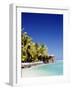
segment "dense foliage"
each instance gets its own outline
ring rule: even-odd
[[[22,32],[21,35],[21,61],[24,62],[32,62],[46,60],[47,62],[48,58],[48,47],[47,49],[46,45],[34,42],[31,37],[26,33],[28,32]]]

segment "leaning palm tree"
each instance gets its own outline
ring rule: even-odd
[[[48,58],[48,50],[46,45],[33,42],[32,38],[26,33],[28,32],[22,32],[21,35],[21,58],[22,62],[33,62],[41,60],[47,61],[46,59]],[[45,59],[46,60],[44,60],[44,59]]]

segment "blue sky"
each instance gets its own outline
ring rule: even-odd
[[[32,38],[34,42],[38,43],[42,43],[46,45],[47,45],[48,49],[48,53],[51,54],[55,55],[55,56],[57,60],[63,60],[63,15],[59,14],[46,14],[32,13],[21,13],[21,24],[23,29],[24,27],[24,31],[28,33]]]

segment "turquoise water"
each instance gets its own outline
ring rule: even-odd
[[[63,61],[61,60],[59,60],[54,63],[50,64],[46,64],[42,65],[32,68],[32,71],[40,75],[41,76],[46,76],[46,75],[50,76],[48,75],[52,76],[59,75],[63,75]]]

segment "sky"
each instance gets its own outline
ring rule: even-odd
[[[49,55],[54,55],[57,61],[58,60],[63,60],[63,15],[61,14],[50,14],[36,13],[23,13],[25,12],[21,13],[21,28],[25,30],[24,31],[28,33],[28,36],[29,34],[32,38],[34,42],[44,44],[48,47],[48,51]]]

